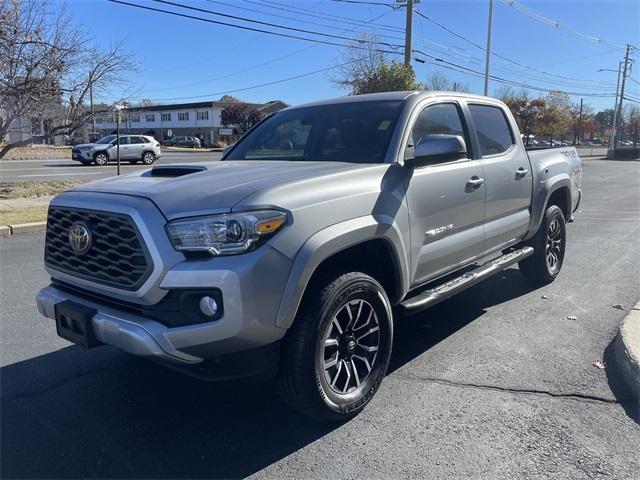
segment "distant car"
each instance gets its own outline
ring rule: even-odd
[[[200,140],[196,137],[190,136],[179,136],[165,141],[164,144],[166,146],[185,147],[196,148],[200,148],[201,144]]]
[[[133,164],[139,161],[146,165],[151,165],[162,155],[159,143],[153,137],[140,135],[120,135],[120,159],[123,161],[128,161]],[[89,165],[94,163],[100,166],[105,165],[110,161],[116,160],[117,156],[117,139],[116,135],[107,135],[94,143],[75,145],[72,150],[72,159],[80,162],[84,165]]]

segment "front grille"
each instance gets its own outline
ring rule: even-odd
[[[48,215],[45,251],[45,262],[47,266],[70,275],[125,290],[137,290],[151,274],[152,266],[149,254],[133,221],[128,215],[101,211],[51,206]],[[91,246],[85,254],[79,255],[75,253],[69,241],[69,229],[76,222],[82,222],[91,232]]]

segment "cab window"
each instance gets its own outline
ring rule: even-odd
[[[459,107],[454,103],[440,103],[427,106],[421,111],[416,120],[411,131],[411,135],[407,144],[408,154],[412,152],[412,148],[420,142],[422,138],[428,135],[440,134],[455,135],[462,136],[469,150],[470,147]]]
[[[500,154],[506,151],[514,145],[514,140],[512,132],[504,112],[501,108],[492,105],[470,104],[469,109],[480,146],[480,155],[485,156]]]

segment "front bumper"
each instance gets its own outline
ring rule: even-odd
[[[223,315],[219,319],[207,322],[171,327],[132,311],[114,302],[84,294],[53,284],[41,289],[36,298],[40,314],[55,320],[55,304],[69,300],[96,310],[91,322],[96,338],[99,342],[113,346],[131,354],[158,361],[173,367],[198,366],[199,371],[212,370],[204,367],[209,359],[219,364],[221,359],[240,353],[241,362],[247,357],[256,360],[249,352],[254,351],[263,356],[263,349],[280,341],[287,330],[276,326],[277,311],[291,266],[290,261],[267,244],[256,251],[238,256],[213,258],[209,260],[189,262],[185,261],[173,266],[164,276],[159,286],[161,290],[215,288],[222,292],[224,305]],[[251,375],[237,374],[243,369],[235,364],[233,377]],[[261,368],[265,366],[262,361],[253,362],[253,367]]]

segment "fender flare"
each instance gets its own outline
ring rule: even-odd
[[[353,219],[330,226],[316,233],[307,240],[296,254],[277,314],[276,325],[281,328],[289,328],[294,320],[304,293],[313,274],[321,263],[335,254],[348,248],[370,240],[381,239],[387,242],[394,257],[394,264],[399,278],[401,295],[406,291],[409,275],[408,271],[407,254],[403,238],[395,221],[390,216],[374,214]]]
[[[526,239],[531,238],[538,230],[542,221],[546,207],[550,198],[554,193],[562,188],[567,188],[567,204],[570,210],[572,209],[571,188],[571,181],[568,174],[563,173],[554,176],[539,185],[538,189],[534,193],[533,197],[530,228]]]

